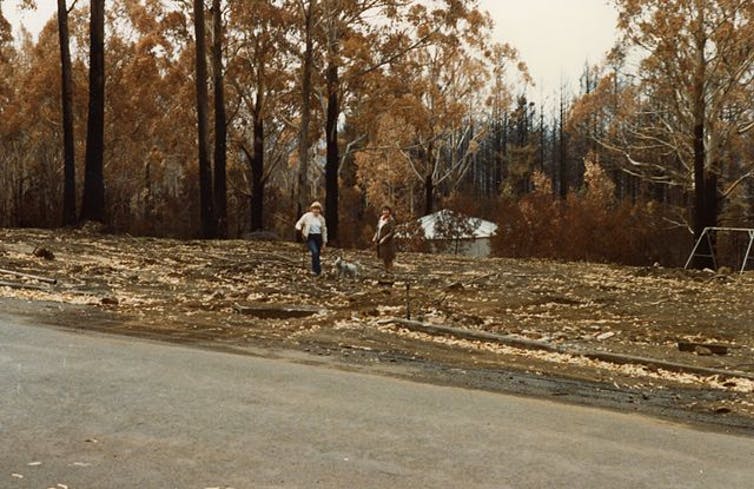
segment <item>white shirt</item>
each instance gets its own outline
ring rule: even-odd
[[[327,244],[327,228],[324,216],[320,215],[316,215],[312,212],[306,212],[295,225],[295,229],[301,232],[304,238],[307,239],[310,234],[321,234],[322,236],[323,243]]]

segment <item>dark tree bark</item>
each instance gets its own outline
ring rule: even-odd
[[[424,215],[429,215],[433,213],[434,209],[434,198],[435,188],[431,173],[425,177],[424,189],[425,191],[425,200]]]
[[[508,149],[509,117],[507,111],[503,116],[503,120],[501,140],[501,148],[499,173],[499,177],[497,185],[497,190],[498,194],[502,194],[503,184],[509,177],[508,164]]]
[[[704,31],[704,7],[700,6],[698,13],[698,29],[695,37],[696,63],[693,79],[692,94],[693,98],[694,134],[693,140],[694,162],[694,193],[693,228],[695,241],[699,239],[706,227],[714,226],[717,220],[717,177],[706,168],[705,131],[706,110],[705,89],[706,67],[705,51],[707,46],[707,41]],[[693,266],[699,268],[714,267],[714,261],[708,257],[697,257],[694,261]],[[710,255],[714,253],[714,242],[712,250],[704,239],[698,252],[705,255]]]
[[[327,100],[325,130],[326,142],[325,187],[326,198],[325,209],[325,215],[328,226],[328,234],[331,241],[337,240],[339,227],[339,177],[340,155],[338,137],[338,120],[340,113],[339,84],[340,85],[338,60],[340,39],[339,30],[339,12],[337,7],[327,11],[327,59],[326,80]],[[327,3],[327,7],[332,7],[332,3]]]
[[[264,228],[264,192],[265,188],[264,165],[264,122],[258,115],[254,120],[254,125],[253,129],[254,135],[254,153],[252,161],[252,211],[251,219],[252,231],[261,230]]]
[[[337,66],[332,60],[326,72],[328,96],[326,124],[326,163],[325,172],[326,194],[325,216],[328,226],[329,239],[337,241],[339,224],[339,181],[338,176],[339,172],[340,156],[338,138],[338,117],[340,112],[338,87],[339,83]]]
[[[546,172],[546,128],[544,120],[544,107],[540,107],[540,115],[539,134],[540,138],[539,145],[539,156],[540,160],[539,164],[540,170],[544,175]]]
[[[206,46],[205,29],[205,16],[203,0],[194,0],[194,25],[196,48],[196,81],[196,99],[198,143],[199,177],[201,217],[201,234],[203,238],[214,238],[216,234],[216,223],[214,217],[212,174],[209,152],[208,119],[208,102]]]
[[[72,69],[69,41],[68,14],[66,0],[57,0],[59,41],[61,61],[61,83],[62,91],[61,95],[64,145],[64,180],[63,203],[63,225],[68,226],[75,225],[77,221],[76,210],[75,157],[73,102],[73,92]]]
[[[81,221],[90,220],[100,222],[105,222],[105,190],[103,170],[104,144],[105,90],[105,63],[104,40],[105,0],[91,0],[90,31],[89,105],[87,127],[87,137],[85,163],[85,176],[81,215]]]
[[[213,0],[212,10],[213,14],[213,39],[212,56],[214,91],[215,128],[214,163],[214,191],[216,222],[216,233],[218,237],[226,238],[228,233],[227,218],[227,189],[226,172],[227,150],[227,133],[224,87],[223,50],[224,39],[221,4],[221,0]]]
[[[254,125],[254,160],[252,186],[253,197],[252,202],[252,230],[262,230],[264,227],[264,195],[266,179],[264,175],[264,124],[262,118],[256,118]]]
[[[310,146],[309,133],[311,120],[312,102],[312,83],[314,56],[313,48],[314,42],[313,38],[315,7],[315,0],[309,0],[303,12],[305,24],[305,46],[303,57],[301,79],[301,119],[299,131],[298,151],[299,169],[297,191],[298,215],[308,206],[309,196],[308,192],[309,156]]]
[[[567,136],[564,128],[566,113],[566,109],[564,96],[561,89],[560,109],[559,132],[559,197],[564,200],[567,198],[568,188],[568,177],[567,154]]]
[[[264,196],[266,179],[264,173],[264,122],[258,114],[255,114],[253,122],[253,132],[254,136],[253,149],[251,153],[244,144],[241,147],[251,168],[251,187],[250,210],[250,226],[252,232],[264,230]]]

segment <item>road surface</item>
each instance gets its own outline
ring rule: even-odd
[[[0,488],[108,489],[113,488],[391,488],[685,488],[754,488],[754,439],[702,431],[649,418],[491,393],[412,383],[395,379],[294,362],[211,351],[91,333],[75,333],[42,327],[0,314]]]

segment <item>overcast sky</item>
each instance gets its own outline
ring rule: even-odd
[[[527,64],[536,85],[532,98],[539,99],[541,92],[546,99],[559,89],[561,81],[568,83],[572,89],[577,89],[580,75],[587,60],[593,64],[601,61],[606,53],[614,44],[616,36],[617,11],[605,0],[480,0],[481,5],[492,14],[496,24],[495,35],[499,41],[508,42],[518,49],[522,58]]]
[[[539,100],[540,94],[549,99],[558,89],[562,80],[569,83],[572,89],[578,88],[578,80],[586,60],[592,63],[599,62],[615,40],[616,11],[608,4],[608,0],[480,0],[482,7],[491,13],[496,23],[495,35],[498,40],[509,43],[519,49],[522,58],[528,65],[537,87],[532,90],[531,98]],[[4,12],[14,24],[21,22],[35,34],[53,14],[55,9],[56,0],[37,0],[39,10],[35,13],[18,13],[15,8],[18,0],[2,0]]]

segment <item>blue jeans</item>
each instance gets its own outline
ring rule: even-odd
[[[309,234],[307,241],[307,246],[311,254],[312,260],[312,272],[317,275],[321,275],[321,268],[320,255],[323,242],[321,234]]]

